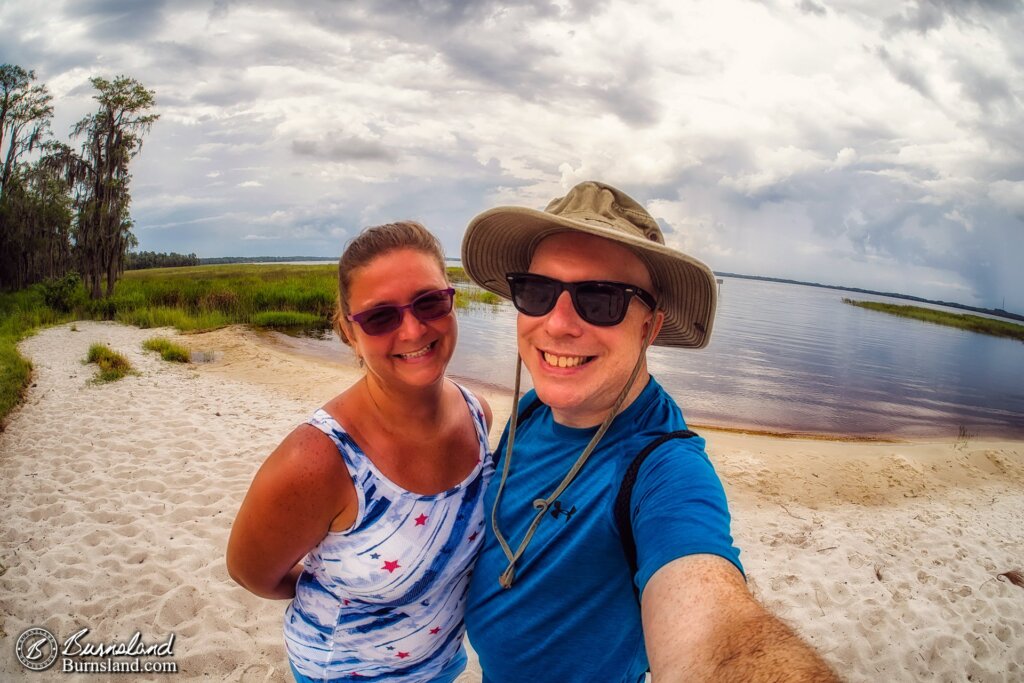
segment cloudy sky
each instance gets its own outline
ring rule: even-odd
[[[90,76],[128,74],[155,91],[159,117],[134,165],[132,212],[141,249],[214,255],[338,255],[347,239],[364,226],[402,218],[418,218],[440,235],[449,255],[457,256],[465,225],[474,214],[500,203],[541,207],[581,180],[598,179],[623,188],[651,209],[672,244],[707,261],[714,269],[864,287],[994,307],[1024,310],[1024,0],[770,0],[766,2],[735,0],[535,0],[517,3],[394,0],[351,2],[46,0],[0,0],[0,60],[33,69],[55,96],[54,136],[66,140],[72,123],[93,108]]]

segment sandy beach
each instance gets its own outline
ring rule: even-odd
[[[21,343],[21,351],[35,366],[32,387],[0,436],[0,474],[4,493],[0,531],[0,680],[129,680],[124,675],[58,675],[60,659],[45,677],[24,669],[15,656],[16,640],[28,627],[45,627],[61,641],[86,627],[90,643],[126,642],[138,631],[145,643],[163,643],[174,633],[172,659],[179,670],[175,680],[290,681],[280,625],[286,603],[258,599],[229,580],[223,553],[233,518],[257,467],[289,430],[360,376],[352,366],[300,356],[241,326],[195,336],[91,321],[46,329]],[[776,437],[699,428],[730,497],[734,531],[754,594],[817,647],[845,681],[1024,681],[1024,590],[999,574],[1024,568],[1024,442],[976,439],[876,442]],[[90,343],[103,342],[128,357],[139,373],[110,384],[91,383],[96,367],[82,364]],[[194,350],[213,353],[214,361],[184,365],[164,362],[140,345],[152,336],[166,336]],[[511,395],[484,391],[495,412],[494,444],[509,413]],[[480,681],[475,659],[460,681]]]

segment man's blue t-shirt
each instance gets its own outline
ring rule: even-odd
[[[497,581],[508,562],[488,523],[484,546],[471,580],[466,617],[469,639],[479,655],[485,682],[639,681],[648,667],[634,582],[641,592],[657,569],[679,557],[704,553],[722,556],[742,570],[730,533],[730,518],[723,488],[704,450],[703,438],[671,439],[654,450],[643,463],[633,489],[631,510],[638,565],[637,576],[631,576],[615,524],[613,505],[625,472],[634,457],[659,435],[686,428],[680,408],[652,377],[638,398],[616,418],[579,474],[547,513],[517,565],[513,586],[505,591]],[[499,528],[514,552],[535,515],[533,500],[550,496],[598,428],[576,429],[555,423],[549,408],[542,404],[517,430],[512,462],[497,514]],[[498,487],[497,475],[485,495],[485,509],[489,521]],[[504,465],[507,426],[498,451],[497,473]],[[533,390],[522,399],[520,410],[536,400]],[[681,614],[678,627],[686,629],[686,616]]]

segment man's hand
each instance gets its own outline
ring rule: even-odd
[[[839,682],[837,678],[816,652],[783,623],[764,609],[751,595],[740,572],[728,560],[712,555],[695,555],[678,559],[660,568],[646,585],[642,599],[643,631],[653,679],[657,683],[668,681],[725,681]]]

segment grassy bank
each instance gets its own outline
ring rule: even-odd
[[[47,305],[42,286],[35,287],[12,293],[0,293],[0,429],[9,412],[21,401],[31,375],[32,364],[18,354],[16,346],[19,342],[38,328],[60,323],[75,318],[72,312],[63,313]]]
[[[47,285],[40,284],[18,292],[0,294],[0,426],[6,416],[20,401],[31,372],[31,365],[17,353],[16,344],[38,328],[78,319],[114,320],[142,328],[173,327],[181,331],[204,331],[238,323],[269,328],[295,330],[328,328],[333,314],[337,283],[337,264],[309,265],[287,265],[231,264],[127,271],[117,284],[110,299],[90,301],[81,282],[71,279]],[[476,304],[496,304],[501,300],[497,296],[474,287],[460,286],[468,281],[462,268],[449,267],[449,278],[460,285],[455,303],[460,308]]]
[[[1024,325],[967,314],[956,314],[923,307],[890,304],[866,301],[861,301],[844,298],[844,303],[859,307],[923,321],[996,336],[1007,337],[1024,341]]]

